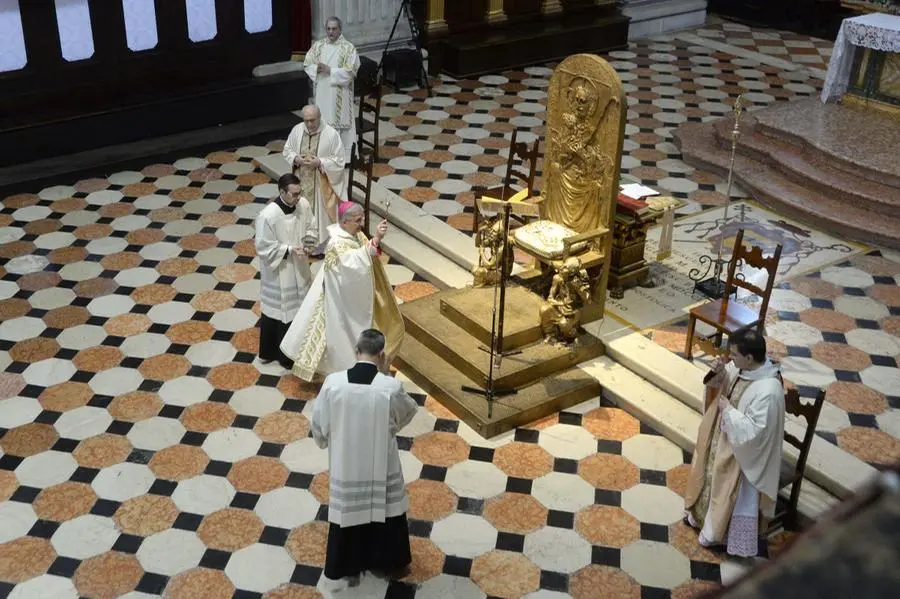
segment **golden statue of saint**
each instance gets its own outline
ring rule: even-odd
[[[575,55],[567,59],[557,69],[552,79],[548,103],[547,172],[545,189],[542,193],[542,218],[562,224],[580,233],[609,225],[611,211],[617,194],[618,160],[621,153],[621,136],[624,124],[624,107],[621,84],[612,68],[598,57],[590,55]]]

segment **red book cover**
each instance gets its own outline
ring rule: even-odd
[[[644,201],[631,198],[620,193],[618,196],[617,209],[628,214],[643,214],[649,209],[648,204]]]

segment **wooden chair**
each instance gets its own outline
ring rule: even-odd
[[[370,237],[370,200],[373,175],[373,167],[374,161],[371,154],[360,154],[357,144],[354,144],[351,150],[351,166],[349,174],[350,178],[350,182],[348,195],[350,200],[353,201],[354,190],[358,190],[362,193],[363,199],[362,203],[364,210],[364,225],[363,230],[367,237]],[[366,176],[363,181],[360,181],[357,172],[361,173]]]
[[[360,154],[371,154],[373,162],[378,162],[380,113],[383,91],[380,75],[376,83],[370,90],[366,88],[366,92],[357,95],[359,106],[358,113],[356,118],[357,144]],[[371,133],[371,142],[366,136]]]
[[[537,160],[539,156],[539,138],[530,145],[524,142],[517,141],[518,130],[514,130],[512,134],[505,176],[502,185],[486,189],[485,194],[496,199],[509,200],[519,192],[524,191],[523,197],[517,199],[517,201],[527,201],[535,197],[534,181],[536,173]]]
[[[791,485],[791,493],[788,503],[784,508],[778,509],[767,530],[767,535],[782,526],[787,529],[793,529],[797,528],[799,497],[807,460],[826,393],[824,389],[820,389],[813,403],[802,403],[797,389],[790,389],[785,392],[785,413],[806,419],[806,430],[802,441],[785,430],[784,435],[784,441],[797,449],[799,454],[796,464],[792,467],[786,460],[782,460],[779,482],[779,491]]]
[[[742,228],[736,236],[732,258],[729,264],[723,297],[719,299],[691,309],[685,347],[685,359],[692,360],[692,349],[697,319],[717,329],[714,337],[718,346],[724,334],[730,335],[736,332],[754,327],[762,331],[782,249],[781,245],[777,246],[773,255],[767,258],[763,257],[762,250],[758,245],[748,249],[742,244],[744,231]],[[767,271],[767,279],[765,288],[758,287],[735,273],[737,265],[741,263]],[[739,302],[734,298],[737,288],[744,288],[762,299],[758,310]]]

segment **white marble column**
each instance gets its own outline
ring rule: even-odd
[[[319,39],[324,36],[324,21],[331,16],[336,16],[341,19],[343,26],[343,34],[350,41],[355,44],[360,54],[365,54],[375,60],[379,60],[401,5],[401,0],[312,0],[313,39]],[[402,14],[391,44],[391,48],[406,46],[411,38],[409,27],[404,13]]]
[[[629,39],[638,39],[671,31],[693,27],[698,27],[705,22],[707,9],[707,0],[625,0],[622,12],[631,18],[629,29]]]

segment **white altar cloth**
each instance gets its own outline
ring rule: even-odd
[[[835,42],[821,96],[821,102],[838,101],[846,91],[852,70],[854,53],[853,45],[888,52],[900,52],[900,16],[896,16],[879,13],[865,15],[844,19]]]

